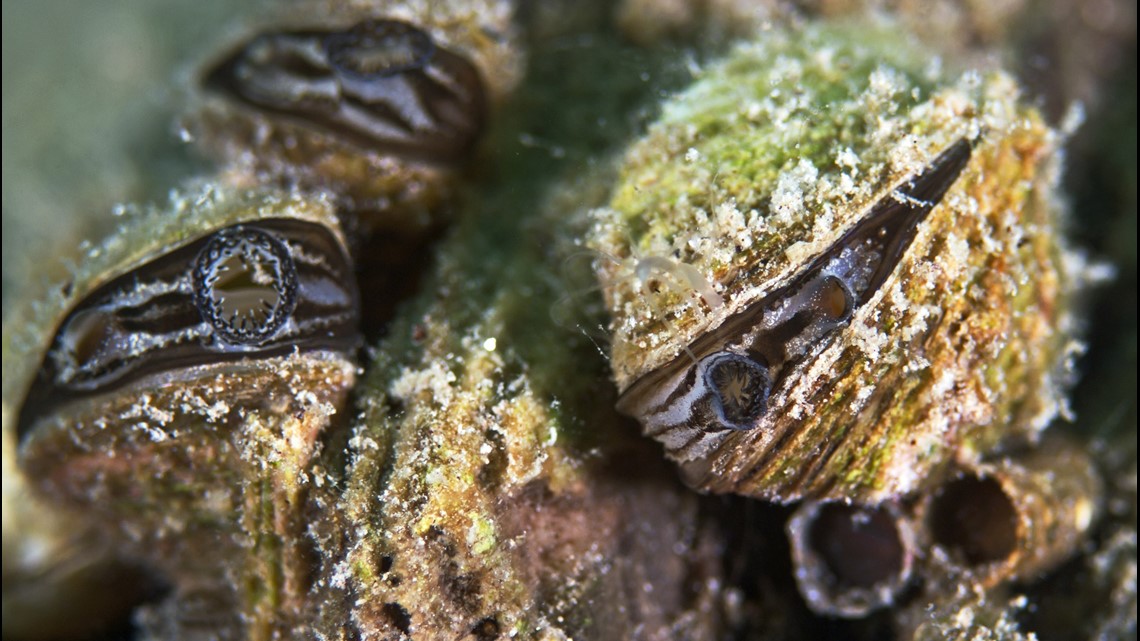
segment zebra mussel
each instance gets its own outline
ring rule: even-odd
[[[607,64],[629,65],[602,33],[551,44],[528,32],[541,64],[519,97],[497,113],[517,79],[521,43],[512,31],[544,11],[547,33],[571,33],[547,6],[449,1],[385,5],[384,15],[361,3],[313,3],[308,14],[259,24],[218,50],[195,77],[183,138],[220,161],[216,174],[189,183],[151,214],[127,213],[107,242],[89,248],[73,277],[5,331],[5,531],[8,536],[10,472],[34,484],[43,515],[26,548],[51,539],[42,529],[103,525],[99,544],[68,558],[131,560],[165,582],[165,599],[140,606],[133,619],[144,637],[500,638],[533,636],[695,638],[742,633],[751,618],[788,604],[787,618],[817,622],[788,589],[759,604],[731,573],[723,520],[705,512],[747,501],[704,501],[677,484],[650,444],[624,432],[600,360],[582,336],[555,335],[546,313],[567,287],[549,258],[575,216],[610,188],[607,158],[625,139],[596,135],[632,113]],[[828,26],[780,25],[714,63],[686,59],[693,87],[665,99],[662,120],[630,148],[612,200],[594,213],[591,239],[614,321],[612,353],[622,412],[640,419],[696,488],[800,505],[787,525],[796,581],[811,611],[849,618],[945,592],[957,580],[997,594],[1009,578],[1034,580],[1086,542],[1099,509],[1097,473],[1079,454],[1044,451],[1037,438],[1050,418],[1062,413],[1075,325],[1070,310],[1084,267],[1063,242],[1054,172],[1063,135],[1047,127],[1007,75],[942,69],[886,25]],[[439,267],[412,301],[370,280],[378,237],[398,247],[462,210],[455,232],[426,256]],[[365,335],[363,314],[377,303],[403,308]],[[44,626],[57,610],[46,600],[23,620]],[[630,91],[665,95],[645,70]],[[63,587],[91,591],[90,573]],[[578,82],[600,99],[577,102]]]
[[[807,28],[802,35],[778,35],[738,47],[665,107],[662,117],[628,153],[611,204],[595,211],[590,245],[611,258],[597,263],[612,320],[611,358],[621,411],[638,419],[697,488],[784,501],[806,498],[877,502],[915,492],[933,483],[957,461],[972,461],[1002,443],[1033,439],[1062,410],[1070,356],[1077,347],[1068,302],[1082,275],[1060,232],[1062,207],[1055,190],[1058,135],[1033,109],[1020,103],[1016,83],[1005,74],[941,71],[884,33],[877,47],[857,37],[852,30]],[[711,304],[701,289],[659,285],[670,277],[667,269],[645,276],[630,266],[650,255],[698,272],[718,298]]]

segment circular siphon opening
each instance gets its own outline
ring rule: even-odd
[[[905,550],[894,520],[889,513],[881,509],[851,506],[836,503],[822,506],[810,524],[809,543],[840,588],[870,588],[899,576],[903,570]]]
[[[1007,558],[1017,547],[1017,521],[1015,507],[999,482],[991,478],[966,477],[951,482],[934,498],[927,524],[936,543],[943,546],[970,565],[979,565]]]
[[[850,318],[855,306],[855,301],[851,292],[843,281],[834,276],[829,276],[824,279],[823,284],[820,288],[816,303],[819,311],[831,322],[844,322]]]
[[[216,233],[199,254],[194,271],[195,302],[202,316],[226,342],[239,345],[258,345],[270,340],[285,323],[296,305],[297,274],[295,264],[287,246],[275,236],[259,229],[237,226]]]
[[[770,377],[764,365],[748,357],[734,353],[720,352],[711,356],[704,375],[705,383],[713,392],[719,405],[719,413],[725,428],[733,429],[749,429],[755,425],[755,421],[766,412],[771,383]]]

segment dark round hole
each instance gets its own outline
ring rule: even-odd
[[[819,292],[817,302],[819,312],[825,316],[830,322],[840,323],[849,320],[855,307],[855,298],[845,283],[835,276],[827,276]]]
[[[387,621],[400,632],[406,635],[410,632],[411,621],[411,617],[407,610],[399,603],[392,602],[386,603],[382,606],[382,612]]]
[[[822,506],[810,524],[809,539],[810,545],[829,572],[839,588],[870,588],[900,575],[903,570],[905,550],[893,518],[883,509],[850,506],[836,503]]]
[[[979,565],[1007,558],[1017,547],[1017,520],[1015,507],[996,479],[969,476],[948,483],[932,502],[928,523],[934,541],[970,565]]]
[[[481,620],[472,628],[472,634],[477,641],[493,641],[499,638],[501,632],[500,625],[495,617],[491,616]]]

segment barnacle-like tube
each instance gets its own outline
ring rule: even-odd
[[[465,156],[482,130],[486,107],[483,84],[475,67],[463,57],[437,45],[427,33],[403,21],[370,18],[346,29],[273,32],[258,34],[205,74],[203,86],[217,91],[246,106],[333,135],[360,147],[416,160],[453,161]]]
[[[795,577],[800,591],[813,611],[830,616],[861,617],[875,609],[891,605],[911,579],[918,555],[916,535],[912,524],[899,506],[894,504],[872,507],[830,502],[806,502],[798,508],[788,523],[787,532],[791,543]]]
[[[1013,579],[1031,579],[1053,568],[1074,554],[1101,512],[1102,481],[1089,456],[1077,446],[1060,438],[1051,438],[1034,450],[992,462],[973,464],[923,499],[918,510],[925,544],[932,549],[932,573],[938,579],[952,583],[963,581],[985,587]]]

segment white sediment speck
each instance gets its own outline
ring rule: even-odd
[[[780,175],[776,187],[771,196],[771,205],[773,217],[785,225],[790,224],[796,220],[804,210],[805,194],[812,190],[818,179],[819,173],[815,166],[808,159],[804,158],[791,170]]]

